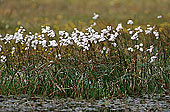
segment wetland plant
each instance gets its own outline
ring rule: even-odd
[[[136,96],[144,94],[164,93],[169,94],[170,86],[170,64],[170,27],[164,27],[153,25],[139,26],[135,26],[133,20],[128,20],[126,26],[121,23],[115,26],[105,25],[100,18],[98,14],[94,13],[93,19],[94,23],[84,30],[79,30],[78,28],[74,28],[72,32],[62,31],[55,31],[49,26],[42,26],[41,31],[37,33],[27,32],[25,28],[21,26],[14,34],[10,34],[0,35],[0,94],[7,95],[14,95],[27,94],[32,96],[36,95],[50,97],[62,97],[83,98],[87,99],[91,98],[98,99],[106,97],[119,96],[117,97]],[[158,19],[162,19],[159,15]],[[105,26],[105,28],[101,28],[101,26]]]

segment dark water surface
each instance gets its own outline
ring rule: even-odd
[[[147,95],[144,96],[140,98],[134,98],[130,97],[122,99],[115,98],[108,100],[93,100],[95,101],[89,100],[76,100],[68,98],[69,99],[47,99],[36,97],[30,97],[22,96],[24,97],[7,96],[9,97],[0,96],[0,112],[4,112],[11,111],[11,112],[16,111],[28,112],[37,111],[43,112],[50,111],[61,111],[65,112],[66,111],[85,112],[93,112],[97,111],[104,112],[117,112],[115,111],[127,112],[131,111],[144,112],[170,112],[170,96],[168,95],[156,95],[151,98]]]

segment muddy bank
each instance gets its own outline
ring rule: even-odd
[[[1,112],[6,111],[23,111],[27,112],[32,111],[74,111],[78,112],[85,111],[102,111],[100,112],[107,111],[122,111],[126,112],[131,111],[137,111],[141,112],[146,111],[157,111],[170,112],[170,97],[169,95],[165,95],[161,96],[162,95],[156,95],[151,98],[147,95],[144,96],[140,98],[134,98],[130,97],[122,99],[115,98],[108,100],[96,100],[92,101],[88,100],[76,100],[68,98],[66,99],[46,99],[38,97],[32,97],[24,96],[20,97],[10,96],[6,97],[4,96],[0,96],[0,110]]]

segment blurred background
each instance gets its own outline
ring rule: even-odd
[[[0,33],[7,33],[15,32],[17,28],[21,25],[27,29],[31,31],[39,31],[42,25],[51,25],[54,29],[59,30],[59,29],[66,30],[72,29],[73,27],[77,27],[82,28],[88,26],[92,20],[93,12],[100,14],[100,19],[108,25],[115,25],[120,22],[126,23],[128,19],[133,19],[136,25],[147,24],[161,24],[163,20],[168,23],[170,22],[170,0],[0,0]],[[158,15],[162,15],[162,19],[157,19]]]

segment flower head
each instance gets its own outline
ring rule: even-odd
[[[1,62],[3,63],[7,61],[7,60],[6,56],[2,55],[1,58]]]
[[[2,50],[2,46],[0,44],[0,53]]]
[[[59,45],[57,44],[56,40],[53,40],[48,42],[50,42],[50,45],[47,46],[50,46],[55,47]]]
[[[133,48],[129,47],[128,50],[131,52],[133,52]]]
[[[160,15],[156,17],[159,19],[161,19],[163,17]]]
[[[116,29],[117,32],[119,32],[122,28],[123,30],[122,23],[118,24],[118,25]]]
[[[94,13],[94,16],[91,18],[95,20],[100,16],[98,14]]]
[[[150,63],[154,62],[157,57],[158,56],[152,56],[150,59]]]
[[[149,49],[145,50],[147,51],[151,53],[152,53],[153,48],[154,48],[152,44]]]
[[[132,20],[128,20],[127,24],[131,24],[132,26],[133,22]]]

